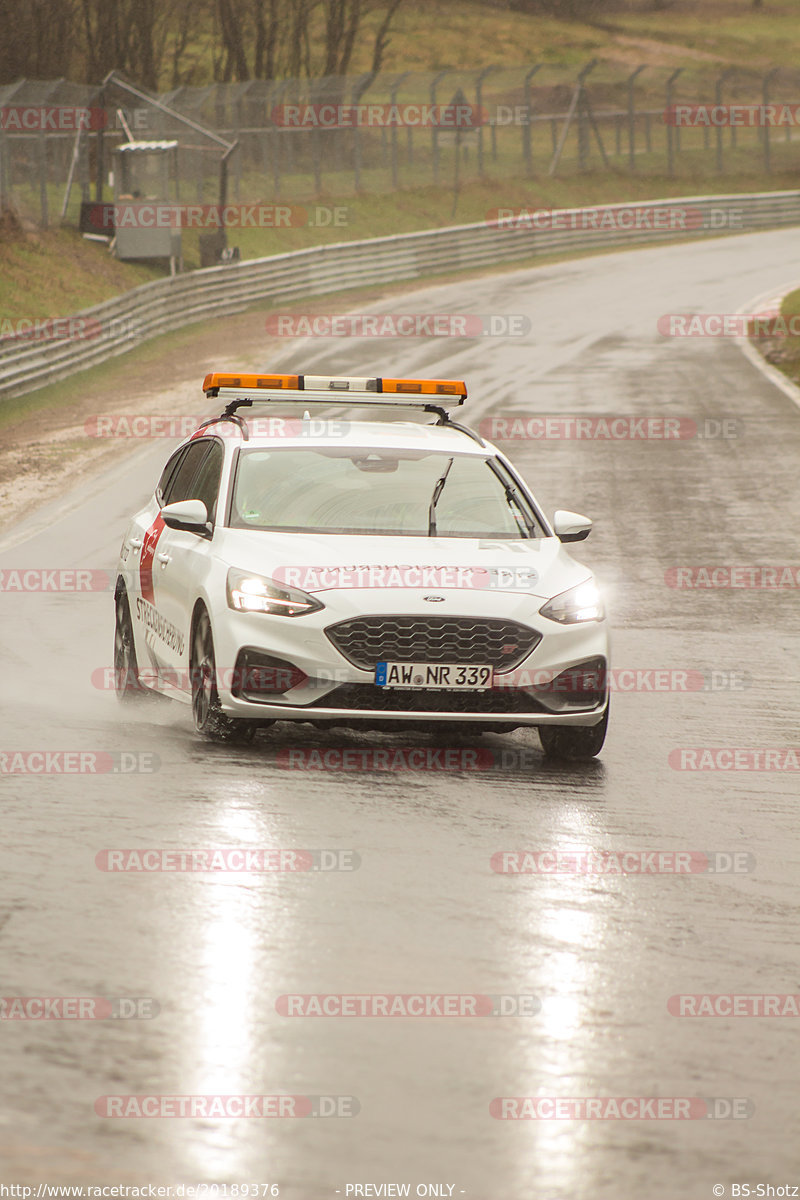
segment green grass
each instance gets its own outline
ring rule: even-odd
[[[783,372],[789,380],[800,386],[800,336],[788,336],[773,339],[760,345],[766,360]],[[795,318],[795,324],[800,324],[800,287],[784,297],[781,306],[781,314],[785,319]],[[759,342],[754,343],[759,346]]]
[[[716,58],[729,64],[746,66],[758,71],[777,65],[797,68],[798,14],[796,0],[765,0],[764,9],[757,11],[753,9],[751,0],[683,0],[661,12],[647,11],[609,15],[604,23],[615,31],[656,40],[680,49],[687,63],[691,62],[690,52]]]
[[[153,339],[129,352],[70,376],[62,381],[41,388],[21,396],[4,399],[0,405],[0,429],[11,427],[30,417],[43,412],[58,413],[80,403],[88,394],[109,395],[130,384],[150,367],[162,365],[168,372],[170,358],[188,346],[201,346],[205,337],[215,323],[204,322]],[[201,398],[200,385],[202,380],[198,380],[198,397]]]
[[[484,131],[486,179],[478,179],[474,136],[461,161],[461,185],[456,197],[453,188],[454,148],[442,140],[440,186],[432,186],[430,135],[416,133],[411,162],[403,130],[399,134],[399,188],[394,186],[388,155],[389,137],[381,148],[379,134],[364,139],[364,168],[358,193],[350,162],[324,171],[319,194],[303,148],[295,150],[300,170],[275,182],[272,170],[247,165],[231,179],[230,201],[346,209],[343,225],[298,223],[288,228],[231,230],[228,239],[248,259],[337,242],[479,221],[497,207],[557,208],[695,194],[796,188],[800,172],[800,138],[787,142],[780,130],[773,131],[773,174],[765,175],[755,130],[739,130],[736,149],[725,131],[725,172],[716,172],[716,135],[684,130],[674,179],[666,174],[665,128],[655,116],[651,123],[653,153],[644,153],[643,118],[637,129],[636,172],[628,171],[625,125],[600,124],[612,165],[605,171],[592,144],[588,171],[580,173],[575,160],[575,136],[572,132],[556,180],[548,176],[553,130],[548,122],[533,128],[533,176],[523,177],[521,129],[513,126],[497,130],[497,158],[492,157],[491,131]],[[660,109],[667,72],[682,65],[675,99],[712,97],[714,80],[722,69],[739,63],[760,71],[772,64],[795,65],[798,45],[798,0],[766,0],[763,11],[753,12],[751,0],[678,0],[660,13],[641,0],[630,0],[593,25],[560,21],[463,0],[408,0],[398,13],[383,71],[366,98],[386,98],[394,72],[412,71],[398,98],[426,99],[432,71],[450,70],[440,85],[439,99],[446,102],[458,84],[474,90],[474,70],[497,63],[502,68],[485,80],[485,103],[520,95],[522,68],[539,61],[548,64],[533,83],[573,82],[576,68],[597,54],[603,60],[589,81],[598,109],[624,103],[624,78],[642,61],[649,65],[636,82],[638,104]],[[103,246],[83,241],[76,231],[81,189],[74,187],[65,229],[34,232],[33,223],[39,216],[38,180],[14,188],[15,199],[27,222],[24,231],[0,224],[0,320],[69,315],[165,273],[163,265],[120,263]],[[211,33],[199,20],[189,60],[196,85],[210,79]],[[370,34],[380,16],[368,14],[351,67],[353,76],[369,68]],[[200,266],[199,232],[183,231],[184,263],[187,270]],[[50,219],[56,225],[63,197],[63,184],[50,183],[47,190]],[[725,99],[733,99],[744,85],[740,74],[725,84]],[[214,201],[214,168],[207,166],[204,202]],[[759,96],[750,76],[747,99]],[[181,199],[197,200],[187,184]]]
[[[80,406],[91,395],[117,396],[132,391],[137,395],[165,387],[168,381],[186,379],[187,366],[215,353],[214,346],[220,344],[219,369],[232,369],[239,352],[231,347],[239,342],[229,334],[233,323],[246,320],[251,314],[296,313],[304,315],[345,313],[352,310],[354,292],[360,307],[417,289],[428,279],[446,283],[532,267],[545,267],[554,263],[601,256],[610,250],[602,249],[522,257],[515,261],[475,270],[435,272],[407,281],[368,288],[354,287],[304,299],[298,298],[288,305],[255,305],[239,316],[194,323],[181,329],[149,340],[105,362],[19,397],[4,399],[0,405],[0,431],[42,413],[50,413],[63,424],[71,409],[77,421]],[[251,328],[242,341],[252,349],[253,333]],[[274,349],[274,343],[267,337],[263,352]],[[198,409],[203,405],[198,374]],[[625,252],[625,247],[614,246],[611,253]]]
[[[139,264],[122,263],[110,256],[106,248],[87,242],[74,230],[34,232],[13,231],[10,237],[7,225],[0,229],[0,321],[64,316],[101,302],[160,275],[161,268]],[[0,335],[6,331],[0,324]]]
[[[662,68],[684,66],[688,74],[699,68],[707,73],[718,63],[746,64],[759,70],[774,65],[795,66],[797,59],[797,0],[767,0],[760,13],[752,10],[752,0],[677,0],[662,12],[639,0],[605,13],[592,25],[521,13],[471,0],[406,0],[395,17],[383,66],[385,74],[476,69],[495,64],[506,66],[543,62],[575,67],[596,55],[632,68],[644,60]],[[199,23],[183,64],[193,77],[188,81],[199,86],[212,80],[210,27]],[[365,17],[349,70],[355,76],[370,69],[374,32],[383,14],[379,9]],[[163,88],[171,87],[171,79],[164,75]],[[638,46],[631,39],[648,44]]]
[[[797,175],[790,170],[770,176],[768,182],[753,166],[751,150],[729,152],[728,162],[737,172],[719,177],[708,155],[687,156],[680,179],[665,176],[661,156],[641,156],[636,174],[592,170],[580,175],[574,167],[561,178],[551,179],[545,175],[528,180],[510,174],[464,184],[455,197],[449,168],[440,187],[427,186],[363,195],[325,195],[302,206],[307,210],[344,208],[345,225],[320,227],[304,225],[278,229],[237,229],[229,231],[229,244],[238,246],[243,258],[263,257],[326,244],[484,221],[498,207],[514,209],[553,209],[711,193],[734,193],[797,187]],[[69,315],[165,273],[158,265],[119,263],[103,246],[83,240],[74,230],[31,234],[14,241],[0,241],[0,321]],[[185,267],[190,270],[200,264],[197,230],[188,230],[183,237]]]

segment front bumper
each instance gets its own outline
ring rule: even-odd
[[[219,686],[221,709],[231,717],[261,721],[283,720],[379,727],[449,724],[505,729],[523,726],[555,725],[594,726],[602,720],[608,703],[605,684],[586,701],[546,690],[546,682],[594,659],[608,662],[609,642],[606,621],[566,627],[531,613],[530,597],[524,610],[520,596],[497,596],[492,617],[519,621],[543,635],[530,654],[511,671],[496,673],[494,687],[484,692],[403,692],[402,696],[375,687],[373,670],[360,669],[347,660],[328,639],[324,630],[354,612],[334,612],[334,606],[302,618],[283,618],[227,610],[214,633],[218,662],[233,666],[245,647],[297,666],[307,677],[304,682],[283,693],[255,699],[235,695],[229,686]],[[362,612],[383,616],[393,611],[390,595],[384,595],[377,604],[374,592],[365,596]],[[487,616],[477,607],[478,601],[461,601],[456,617]],[[414,606],[405,595],[404,615],[414,615]],[[421,620],[431,615],[418,604],[416,608]]]

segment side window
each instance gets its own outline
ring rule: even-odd
[[[169,504],[189,499],[196,498],[193,489],[194,480],[201,464],[208,453],[211,443],[207,440],[199,440],[187,446],[185,454],[168,483],[164,495],[164,504]]]
[[[156,499],[162,507],[166,502],[164,498],[169,488],[170,481],[174,476],[180,461],[188,451],[189,447],[184,446],[171,456],[163,471],[156,488]]]
[[[199,472],[192,485],[192,499],[199,499],[205,503],[210,520],[214,520],[215,509],[219,490],[224,454],[223,447],[218,441],[212,442],[207,456],[200,466]]]

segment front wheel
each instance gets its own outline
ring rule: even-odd
[[[539,736],[546,757],[568,760],[587,760],[596,756],[602,748],[605,740],[608,724],[609,708],[607,704],[603,719],[597,724],[589,727],[548,725],[539,727]]]
[[[212,633],[208,613],[204,610],[200,615],[195,626],[192,642],[191,673],[192,710],[195,728],[205,738],[213,741],[246,743],[252,741],[256,731],[255,722],[227,717],[222,711],[217,690],[217,677]]]
[[[138,670],[129,601],[125,589],[121,587],[115,599],[114,669],[115,690],[120,702],[127,703],[140,699],[148,693],[141,683]]]

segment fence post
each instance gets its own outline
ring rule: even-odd
[[[666,85],[665,106],[667,121],[667,162],[669,175],[674,178],[675,127],[674,116],[672,112],[673,104],[673,85],[684,69],[678,68],[667,78]]]
[[[274,189],[275,199],[279,198],[281,185],[281,171],[284,142],[280,132],[280,126],[276,126],[272,113],[283,104],[284,97],[286,92],[287,84],[283,83],[278,89],[275,98],[277,102],[270,114],[271,125],[270,132],[272,155]]]
[[[483,80],[493,71],[497,69],[493,64],[483,69],[479,74],[476,81],[476,100],[478,127],[477,165],[479,178],[483,176],[483,131],[482,108],[482,90]]]
[[[716,166],[719,173],[723,173],[723,124],[718,124],[716,132]],[[715,87],[715,103],[718,108],[722,106],[722,88],[723,84],[734,72],[737,69],[732,67],[726,69],[717,79]]]
[[[766,109],[770,102],[770,85],[773,79],[780,72],[778,67],[772,69],[764,75],[762,85],[762,101],[765,112],[764,124],[762,130],[764,158],[764,169],[766,174],[771,174],[771,158],[770,129],[769,124],[766,118]]]
[[[352,132],[354,187],[356,193],[360,192],[361,182],[362,158],[361,151],[362,147],[360,125],[356,119]],[[358,77],[354,83],[351,96],[351,103],[354,108],[358,105],[363,95],[371,85],[378,74],[374,72],[368,72]]]
[[[554,176],[561,159],[571,124],[576,112],[579,111],[578,140],[578,151],[579,165],[582,169],[584,165],[583,124],[585,119],[584,81],[590,72],[597,66],[598,61],[595,57],[579,72],[569,109],[554,149],[554,154],[548,172],[550,177]],[[555,123],[552,127],[555,135]]]
[[[398,148],[397,127],[395,123],[392,123],[391,130],[391,160],[392,186],[395,190],[399,187],[398,164]],[[397,101],[397,94],[401,85],[411,72],[407,71],[399,76],[392,86],[390,93],[390,102],[391,108],[395,108]]]
[[[433,180],[434,184],[438,182],[439,166],[438,127],[435,114],[436,96],[436,91],[438,83],[450,72],[450,69],[446,69],[437,73],[431,83],[430,92],[430,101],[431,107],[434,112],[434,117],[432,131],[432,154]]]
[[[104,134],[103,130],[104,120],[100,120],[96,135],[96,169],[95,192],[95,201],[102,202],[103,198],[104,176]],[[99,106],[104,114],[107,109],[107,92],[105,86],[99,90]]]
[[[526,173],[532,175],[532,140],[531,109],[532,105],[531,94],[531,80],[544,64],[539,63],[529,69],[524,78],[524,90],[526,118],[523,128],[523,151]]]
[[[635,109],[634,84],[636,79],[646,68],[646,64],[642,64],[635,69],[627,79],[627,104],[629,169],[632,171],[636,169],[635,158],[635,124],[636,116]]]
[[[38,144],[37,149],[39,184],[41,219],[41,227],[47,230],[49,223],[48,197],[47,190],[48,160],[47,154],[46,139],[44,132],[40,131],[37,140]]]
[[[588,128],[587,91],[584,80],[597,64],[597,60],[593,60],[579,75],[577,115],[578,119],[578,149],[579,171],[586,171],[588,146]]]
[[[6,176],[7,176],[6,165],[6,139],[1,129],[0,132],[0,217],[8,206],[8,198]]]
[[[310,138],[310,148],[315,193],[318,198],[322,190],[322,148],[321,143],[324,135],[316,123],[312,126]],[[309,88],[309,99],[312,110],[317,111],[317,106],[324,94],[326,81],[319,81],[311,80]]]

